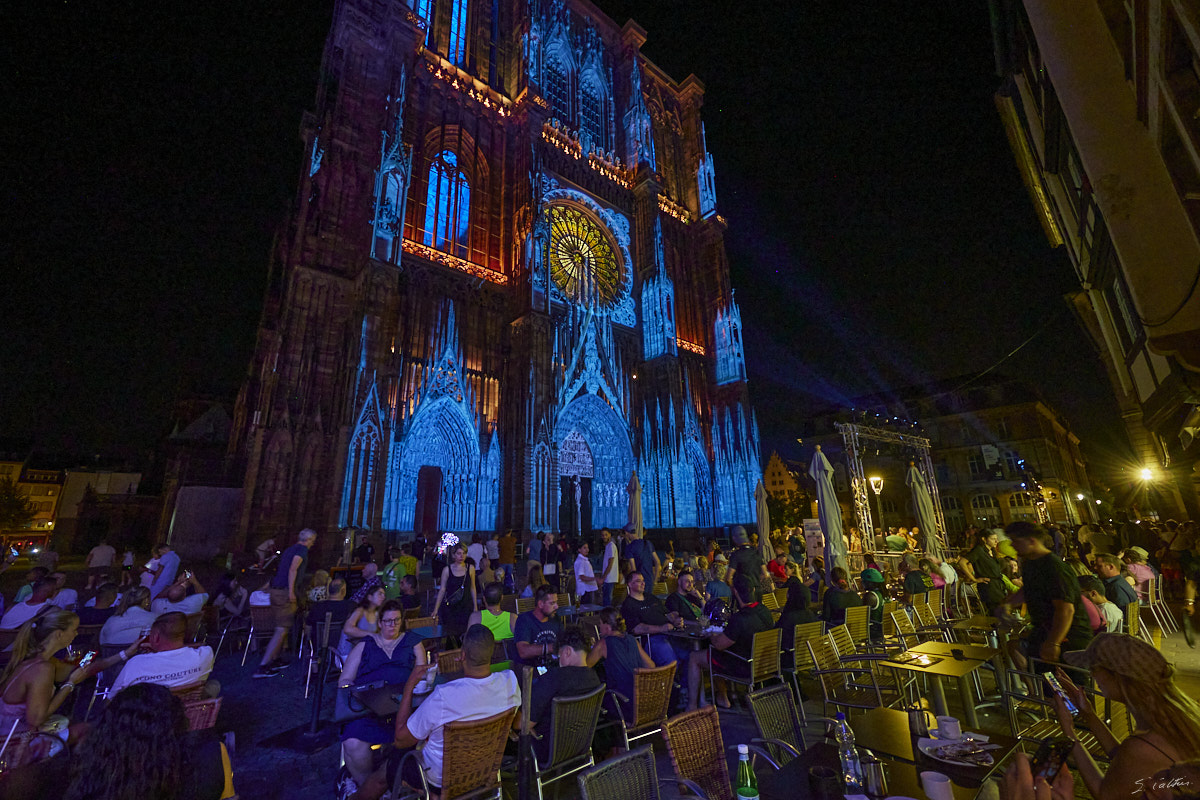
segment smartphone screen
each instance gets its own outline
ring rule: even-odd
[[[1039,745],[1031,765],[1031,771],[1035,781],[1040,778],[1052,783],[1066,761],[1074,745],[1074,741],[1062,739],[1044,739]]]
[[[14,558],[18,557],[19,553],[16,547],[10,546],[9,550],[12,557]]]
[[[96,655],[96,651],[88,651],[80,660],[78,666],[81,668],[87,667],[92,661]]]
[[[1078,716],[1080,711],[1071,700],[1056,677],[1053,672],[1048,671],[1043,674],[1046,680],[1053,690],[1063,701],[1069,713],[1074,717]]]
[[[537,669],[537,673],[540,675],[544,675],[547,671],[547,667],[543,666],[539,666],[535,669]]]

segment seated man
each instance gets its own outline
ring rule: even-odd
[[[550,664],[557,649],[558,636],[561,634],[563,626],[555,617],[558,605],[556,592],[549,585],[541,585],[534,594],[535,603],[534,608],[518,616],[514,630],[514,636],[516,640],[517,662],[527,666],[537,666]]]
[[[74,589],[68,588],[65,586],[67,578],[66,574],[62,572],[53,572],[50,576],[56,583],[57,589],[54,595],[49,599],[49,603],[68,610],[74,610],[78,604],[78,592]]]
[[[117,600],[119,596],[118,587],[115,583],[108,582],[101,585],[98,590],[97,595],[84,606],[77,611],[81,625],[102,625],[115,613]]]
[[[631,570],[626,576],[628,593],[620,608],[627,630],[636,636],[649,635],[649,654],[657,666],[663,666],[679,659],[671,639],[664,634],[669,630],[682,627],[682,620],[678,614],[667,611],[662,601],[647,591],[644,575]],[[681,642],[681,648],[690,651],[686,642]]]
[[[1079,576],[1078,582],[1081,592],[1082,598],[1092,603],[1098,611],[1104,623],[1105,628],[1103,632],[1116,633],[1121,632],[1124,621],[1124,616],[1120,609],[1105,596],[1103,583],[1094,576]]]
[[[393,754],[385,766],[373,773],[355,796],[356,800],[377,800],[392,786],[404,752],[424,742],[419,758],[432,791],[439,793],[443,782],[442,769],[444,758],[444,726],[450,722],[480,720],[521,705],[520,689],[514,674],[508,670],[491,673],[490,663],[495,641],[490,631],[482,625],[471,625],[462,640],[463,677],[437,686],[414,712],[412,705],[413,690],[429,669],[424,665],[415,666],[405,685],[395,723],[395,747],[401,752]],[[403,782],[414,788],[422,786],[413,758],[404,762]]]
[[[401,593],[398,599],[406,611],[420,608],[421,600],[417,593],[417,579],[414,573],[410,573],[401,579]]]
[[[169,612],[158,617],[152,625],[147,641],[149,651],[130,657],[113,684],[110,695],[115,695],[125,688],[138,683],[155,683],[173,689],[206,682],[213,668],[214,658],[212,648],[206,645],[194,648],[186,645],[187,616],[180,612]],[[219,694],[219,684],[210,680],[205,687],[206,696],[213,697]]]
[[[209,596],[191,571],[185,571],[182,577],[167,588],[159,598],[153,600],[151,610],[157,615],[177,611],[188,616],[201,613],[204,606],[208,601]],[[188,595],[189,589],[193,590],[194,594]]]
[[[27,621],[39,613],[49,600],[58,590],[58,584],[52,578],[44,577],[35,582],[33,589],[24,601],[15,603],[0,619],[0,630],[11,630],[19,628]]]
[[[690,569],[684,569],[678,574],[676,592],[669,595],[666,600],[666,607],[668,612],[677,614],[683,622],[701,622],[704,617],[703,611],[705,606],[705,601],[696,591],[694,576]]]
[[[500,606],[503,594],[503,585],[497,581],[486,584],[483,593],[486,609],[472,613],[467,624],[482,624],[490,630],[497,641],[513,638],[516,624],[517,615],[511,612],[502,610]]]
[[[328,587],[328,600],[318,602],[310,605],[307,620],[309,625],[323,624],[327,613],[332,613],[332,630],[339,630],[356,606],[354,602],[346,598],[347,586],[344,578],[333,578]]]
[[[782,547],[777,547],[775,551],[775,556],[767,565],[767,569],[776,588],[782,586],[788,581],[787,567],[788,553],[786,549]]]
[[[39,581],[49,576],[49,570],[44,567],[33,567],[27,572],[25,577],[26,583],[19,588],[13,600],[14,605],[28,599],[32,593],[35,586]]]
[[[412,547],[412,543],[406,543],[401,546],[401,556],[399,560],[405,569],[406,576],[410,576],[414,578],[414,589],[415,587],[415,579],[419,572],[419,564],[417,558],[413,556]]]
[[[1122,575],[1122,562],[1116,556],[1108,554],[1100,554],[1095,557],[1095,570],[1105,584],[1105,596],[1118,607],[1123,615],[1126,605],[1138,602],[1136,589]]]
[[[362,584],[359,588],[350,598],[356,603],[360,603],[377,588],[383,586],[382,580],[378,576],[378,566],[373,562],[367,562],[362,569]]]
[[[543,738],[534,740],[534,749],[539,760],[545,763],[549,759],[552,729],[552,700],[556,697],[573,697],[586,694],[600,686],[601,682],[595,670],[587,665],[589,643],[582,629],[576,625],[567,627],[559,637],[558,646],[559,667],[534,678],[530,702],[530,719],[536,733]]]
[[[758,600],[752,584],[747,575],[736,575],[732,587],[735,600],[739,608],[731,617],[723,632],[712,637],[709,650],[699,650],[691,653],[689,663],[688,696],[688,709],[693,710],[697,707],[702,679],[702,670],[706,669],[710,653],[715,668],[729,675],[749,675],[749,665],[743,660],[722,655],[722,650],[748,659],[753,650],[754,634],[769,630],[775,625],[772,615]],[[727,689],[724,681],[717,677],[714,689],[717,705],[723,708],[729,708]]]
[[[936,588],[935,583],[931,575],[933,564],[926,559],[922,559],[919,566],[915,557],[907,554],[902,561],[901,570],[904,574],[903,588],[906,602],[911,602],[919,596],[924,595]],[[921,596],[921,602],[927,599]]]

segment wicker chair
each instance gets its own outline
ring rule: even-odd
[[[603,684],[589,694],[573,697],[555,697],[552,701],[552,709],[550,731],[550,745],[548,759],[544,764],[534,755],[536,771],[535,780],[539,800],[544,797],[544,787],[595,765],[592,744],[606,688]],[[535,733],[536,738],[543,738]]]
[[[265,642],[270,640],[274,633],[276,613],[271,606],[250,606],[250,626],[247,636],[247,642],[243,654],[242,664],[244,667],[252,643],[256,640]]]
[[[748,693],[747,700],[760,737],[752,739],[752,743],[764,746],[769,751],[774,762],[781,766],[799,756],[806,748],[801,721],[792,691],[786,686],[772,686]]]
[[[502,800],[500,769],[508,736],[518,709],[514,707],[498,714],[477,720],[450,722],[444,726],[444,737],[441,800],[457,800],[491,798]],[[406,789],[402,781],[403,769],[397,769],[392,798],[413,798],[412,792]],[[429,797],[429,787],[423,784],[419,797]],[[419,759],[418,751],[412,750],[403,759],[414,758]],[[422,768],[422,784],[426,783]]]
[[[869,618],[870,608],[864,604],[846,609],[844,626],[838,627],[845,627],[853,642],[866,642],[870,639],[869,626]]]
[[[515,602],[517,614],[525,613],[532,610],[535,604],[535,599],[531,597],[529,598],[517,598]]]
[[[188,720],[189,730],[201,730],[214,727],[221,705],[222,697],[188,701],[183,703],[184,713]]]
[[[614,607],[619,607],[627,596],[628,592],[627,584],[619,583],[613,586],[612,597],[612,603]]]
[[[663,786],[677,783],[688,787],[702,800],[709,800],[702,789],[689,781],[666,779],[659,781],[654,753],[651,745],[645,745],[579,774],[578,779],[581,800],[612,800],[619,797],[628,800],[664,800],[666,796],[661,790]]]
[[[199,701],[203,699],[204,682],[201,681],[183,686],[171,688],[171,693],[182,701],[185,705],[190,702]]]
[[[732,790],[717,711],[713,705],[678,715],[667,720],[663,727],[663,734],[676,776],[681,779],[695,783],[713,800],[738,800]]]
[[[879,686],[874,681],[874,674],[870,668],[841,666],[832,638],[827,635],[818,639],[811,639],[806,643],[816,667],[814,672],[821,686],[823,699],[822,716],[829,717],[828,706],[843,709],[869,709],[884,706],[885,702]]]
[[[665,581],[659,581],[654,583],[651,593],[660,598],[669,596],[668,585]]]
[[[632,705],[628,698],[613,690],[608,690],[608,694],[616,700],[617,716],[621,723],[619,727],[625,749],[629,749],[630,743],[655,734],[660,731],[666,718],[677,664],[673,662],[664,666],[647,669],[641,668],[634,670],[634,684]]]
[[[502,596],[500,604],[500,608],[503,610],[515,613],[517,610],[517,598],[516,594],[507,594]]]
[[[437,655],[438,671],[441,675],[454,675],[463,672],[463,655],[461,649],[439,651]]]
[[[78,625],[76,636],[72,644],[76,650],[99,650],[99,633],[104,624],[99,624],[95,625]]]
[[[749,669],[749,676],[719,671],[713,662],[713,648],[709,650],[709,671],[710,683],[718,678],[744,686],[751,690],[772,680],[783,680],[780,665],[780,651],[781,631],[777,628],[755,633],[752,652],[750,658],[745,658],[728,650],[720,651],[720,658],[732,658],[746,664]]]

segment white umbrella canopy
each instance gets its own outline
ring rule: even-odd
[[[848,570],[848,563],[843,531],[843,522],[832,480],[834,470],[818,444],[809,467],[809,475],[815,481],[818,506],[818,517],[825,539],[825,555],[826,577],[828,582],[833,568],[838,566]]]
[[[629,526],[639,538],[644,534],[643,518],[641,498],[642,491],[638,477],[634,469],[628,486],[629,502]]]
[[[770,540],[770,527],[769,510],[767,502],[767,492],[760,477],[755,492],[757,524],[759,539],[759,548],[765,565],[775,557],[774,548]]]
[[[941,559],[943,555],[936,522],[936,516],[924,476],[916,466],[914,462],[910,462],[905,481],[912,493],[913,506],[920,530],[917,542],[922,551]]]

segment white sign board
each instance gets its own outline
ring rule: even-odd
[[[824,557],[824,536],[818,519],[803,519],[803,528],[806,545],[807,553],[810,563],[813,557]]]

